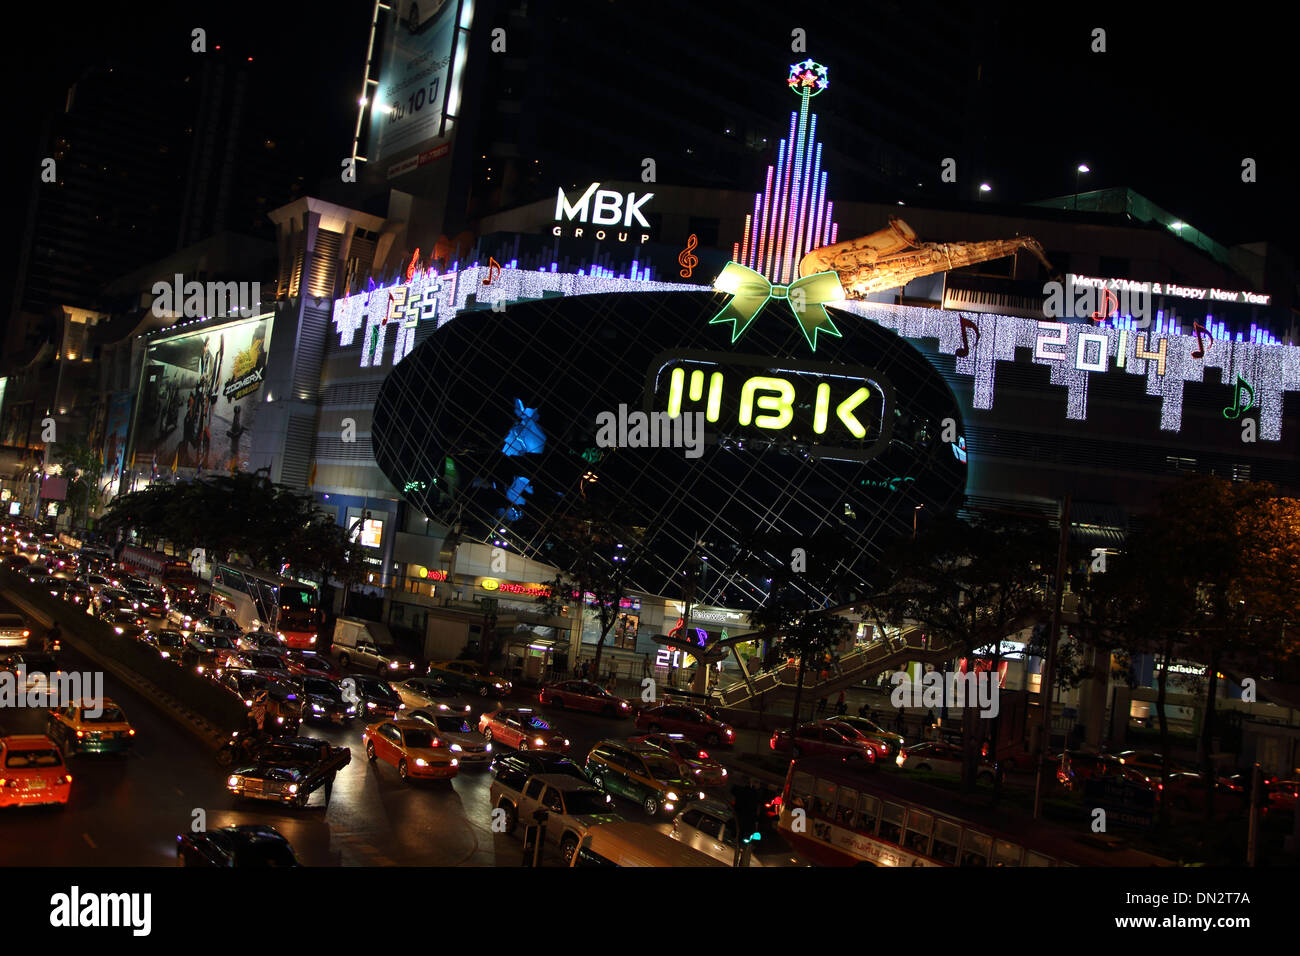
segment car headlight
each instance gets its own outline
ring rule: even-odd
[[[316,713],[323,713],[325,708],[321,705],[316,703],[312,703],[311,706],[312,711]]]
[[[291,794],[296,794],[300,787],[296,784],[290,784],[286,790]]]
[[[534,741],[534,745],[540,747],[545,745],[545,741],[542,737],[537,737]]]
[[[374,709],[376,706],[375,702],[371,701],[367,701],[366,704],[367,709]]]
[[[418,767],[428,767],[428,762],[423,758],[417,758],[415,761],[415,765]]]
[[[463,752],[463,748],[458,744],[454,743],[450,745],[450,750],[454,752]]]
[[[503,685],[502,684],[498,682],[493,684],[494,689],[501,689]]]
[[[400,665],[397,661],[393,661],[388,664],[390,669],[396,669],[400,667]]]
[[[570,745],[570,740],[566,738],[563,743],[566,747]]]
[[[672,791],[668,791],[665,795],[667,799],[671,801],[675,801],[679,799],[678,794]]]
[[[721,771],[721,776],[725,778],[728,774],[728,772],[726,768],[722,768]]]
[[[227,783],[229,787],[237,787],[241,784],[241,779],[238,775],[233,775],[228,778]]]
[[[115,633],[120,636],[124,633],[124,629],[120,626],[115,626],[114,629]]]
[[[485,746],[485,752],[489,752],[488,753],[492,752],[492,744],[488,742]]]
[[[457,767],[460,761],[456,758],[452,758],[450,762],[450,766]]]

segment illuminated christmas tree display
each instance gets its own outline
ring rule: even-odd
[[[732,259],[761,273],[774,283],[785,284],[797,279],[799,260],[810,250],[837,242],[838,227],[832,220],[832,203],[825,200],[827,175],[821,168],[821,144],[816,141],[816,115],[810,112],[810,99],[828,88],[827,67],[810,60],[791,65],[787,86],[801,98],[798,112],[792,112],[788,136],[780,142],[776,166],[768,166],[764,190],[756,195],[753,214],[747,214],[742,242],[733,245]]]

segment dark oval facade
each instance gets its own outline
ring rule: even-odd
[[[645,529],[644,561],[637,565],[633,589],[676,597],[692,550],[705,559],[696,602],[742,608],[762,602],[767,584],[731,567],[756,538],[767,543],[774,560],[790,561],[786,548],[828,533],[848,540],[851,571],[868,583],[883,549],[893,538],[912,533],[916,505],[933,515],[957,510],[967,485],[964,452],[942,438],[965,434],[958,403],[939,372],[907,340],[851,314],[828,310],[839,337],[824,329],[814,333],[815,352],[787,303],[772,298],[732,341],[740,322],[713,321],[731,298],[721,292],[626,293],[552,298],[510,305],[504,312],[464,312],[438,329],[392,370],[377,396],[372,431],[375,459],[396,488],[429,517],[542,562],[554,551],[553,530],[597,500],[623,522]],[[665,412],[675,402],[683,417],[695,416],[705,427],[703,447],[600,447],[601,421],[627,424],[622,440],[645,441],[653,429],[634,434],[635,412]],[[690,433],[659,431],[659,437],[691,439]]]

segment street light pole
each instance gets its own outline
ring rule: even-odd
[[[1078,211],[1078,202],[1080,178],[1081,174],[1090,172],[1089,167],[1085,164],[1080,163],[1077,167],[1076,172],[1076,182],[1074,194],[1074,210]]]

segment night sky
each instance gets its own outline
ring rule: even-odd
[[[1231,10],[1221,7],[1210,20],[1182,5],[1149,10],[1132,3],[1076,5],[980,4],[981,16],[992,18],[996,45],[984,58],[987,169],[994,204],[1072,193],[1075,165],[1084,161],[1093,169],[1081,188],[1129,186],[1224,244],[1267,240],[1300,252],[1291,94],[1289,31],[1265,18],[1231,19]],[[371,7],[370,0],[318,2],[133,3],[127,4],[68,2],[34,9],[43,27],[5,30],[8,101],[13,115],[3,162],[14,194],[6,206],[22,217],[37,167],[41,116],[61,106],[67,87],[87,63],[105,59],[184,65],[194,25],[208,28],[208,41],[275,63],[269,68],[286,78],[276,98],[285,104],[284,123],[308,130],[319,147],[302,158],[307,183],[338,173],[338,158],[349,153]],[[818,29],[871,29],[868,3],[829,5],[792,19],[790,4],[733,3],[738,15],[770,21],[775,32],[788,37],[791,25],[807,26],[810,55],[816,58]],[[21,222],[14,222],[0,247],[0,294],[7,319]],[[626,83],[632,95],[654,96],[654,87],[633,72],[601,81]],[[836,179],[836,200],[876,200],[842,176]],[[1107,29],[1107,54],[1089,52],[1090,32],[1095,25]],[[1241,160],[1249,155],[1258,161],[1258,183],[1241,183]],[[662,60],[663,50],[646,50],[646,60]]]

